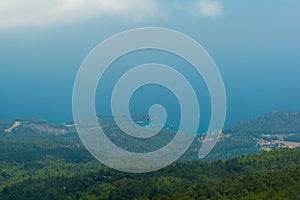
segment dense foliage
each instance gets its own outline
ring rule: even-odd
[[[204,135],[198,135],[188,151],[184,154],[180,160],[168,167],[155,172],[143,174],[132,174],[119,172],[106,167],[92,157],[83,146],[75,130],[74,124],[71,122],[66,125],[60,124],[49,124],[43,120],[29,118],[13,120],[0,120],[0,199],[122,199],[294,199],[300,199],[300,149],[276,149],[270,152],[263,152],[257,142],[286,141],[300,142],[300,117],[298,113],[273,112],[254,119],[243,121],[225,130],[220,140],[209,155],[203,160],[198,160],[197,153],[202,143]],[[102,117],[110,139],[122,148],[139,151],[141,147],[147,149],[158,148],[172,139],[175,132],[162,132],[157,142],[151,142],[152,146],[147,146],[147,141],[137,141],[140,145],[131,146],[127,137],[121,134],[111,122],[111,117]]]
[[[131,174],[119,172],[105,167],[99,167],[97,171],[92,171],[84,173],[75,173],[71,175],[65,170],[66,175],[64,175],[64,169],[58,164],[56,170],[62,172],[55,175],[47,176],[46,172],[34,177],[30,177],[11,185],[2,188],[1,199],[300,199],[300,150],[296,149],[279,149],[266,153],[262,153],[250,156],[243,156],[229,160],[218,160],[210,163],[199,161],[180,161],[164,169],[155,172],[143,174]],[[68,168],[69,171],[78,170],[75,165]],[[55,163],[49,163],[49,165],[55,165]],[[83,168],[87,166],[82,165]]]
[[[259,136],[260,134],[269,133],[273,134],[274,133],[278,134],[287,133],[292,133],[299,134],[300,130],[300,113],[298,112],[293,112],[273,111],[275,112],[268,113],[266,114],[253,119],[245,120],[241,121],[225,130],[225,132],[235,134],[251,135],[255,136]]]

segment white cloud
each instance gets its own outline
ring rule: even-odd
[[[0,0],[0,27],[16,27],[30,25],[45,25],[58,22],[63,22],[88,18],[101,15],[110,16],[118,16],[130,18],[134,20],[140,20],[146,17],[152,16],[150,17],[158,16],[159,12],[159,6],[155,0],[84,0]]]
[[[123,19],[138,20],[157,18],[167,18],[167,15],[176,15],[177,11],[189,12],[189,9],[185,9],[189,5],[194,8],[197,8],[197,14],[202,16],[215,17],[222,14],[222,3],[211,0],[198,0],[191,3],[189,2],[175,1],[168,5],[157,0],[0,0],[0,26],[5,28],[29,26],[45,26],[51,24],[68,22],[82,20],[95,17],[102,17],[106,16],[113,17],[118,17]],[[179,6],[182,9],[178,9]]]
[[[222,14],[222,6],[221,2],[210,0],[199,0],[198,3],[200,11],[200,14],[204,16],[210,17],[214,17],[221,16]]]

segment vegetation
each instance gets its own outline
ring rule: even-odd
[[[279,148],[268,152],[263,152],[258,147],[257,142],[277,140],[297,142],[300,135],[298,113],[273,112],[258,118],[239,123],[225,130],[224,134],[211,153],[203,160],[198,160],[197,151],[201,144],[202,135],[198,136],[191,147],[181,159],[170,166],[155,172],[142,174],[132,174],[119,172],[104,166],[90,155],[83,146],[71,122],[66,125],[49,124],[45,121],[37,119],[0,120],[0,199],[121,199],[255,199],[300,199],[300,149]],[[127,137],[121,134],[111,122],[110,117],[104,117],[109,139],[126,149],[140,151],[138,144],[132,149]],[[159,147],[172,139],[174,132],[162,132],[157,142],[152,142],[152,147],[145,147],[146,150]],[[140,140],[140,146],[145,146],[147,142]],[[21,123],[16,125],[16,121]]]
[[[68,168],[62,166],[54,160],[47,164],[47,166],[55,166],[56,174],[49,169],[41,171],[37,175],[24,178],[23,180],[2,188],[0,198],[3,199],[300,199],[300,150],[296,149],[279,149],[266,153],[266,152],[250,156],[243,156],[229,160],[218,160],[210,163],[198,161],[179,161],[168,167],[153,173],[139,174],[129,174],[102,167],[96,171],[92,171],[85,173],[78,173],[79,168],[85,168],[89,165],[68,165]]]
[[[298,112],[290,112],[276,111],[263,115],[256,118],[242,121],[230,127],[223,132],[234,134],[236,135],[238,134],[257,136],[268,133],[273,134],[291,133],[298,134],[300,133],[300,113]]]

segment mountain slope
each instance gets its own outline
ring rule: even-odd
[[[250,134],[254,136],[258,136],[261,134],[267,134],[265,133],[274,134],[282,134],[286,133],[295,134],[299,134],[300,132],[300,113],[298,112],[293,112],[273,111],[275,112],[268,113],[253,119],[245,120],[242,121],[224,130],[225,133],[236,134]]]
[[[209,155],[204,159],[209,160],[223,159],[235,157],[244,154],[252,154],[264,150],[268,151],[275,148],[286,147],[300,147],[300,114],[297,112],[284,112],[276,111],[261,116],[257,118],[242,121],[224,130],[220,140]],[[8,120],[0,120],[0,133],[1,153],[6,155],[6,158],[11,156],[9,152],[14,152],[14,150],[5,151],[5,148],[11,149],[14,145],[22,153],[21,147],[28,143],[32,142],[37,144],[31,146],[42,146],[37,143],[46,143],[45,149],[57,149],[58,147],[68,152],[74,145],[78,151],[84,151],[84,147],[81,142],[77,134],[73,123],[61,124],[49,124],[44,120],[29,118],[24,119]],[[100,123],[104,128],[105,132],[110,140],[120,147],[129,151],[138,152],[152,151],[160,148],[171,141],[175,135],[175,131],[163,131],[155,137],[146,140],[130,137],[122,132],[114,123],[111,116],[99,116]],[[195,139],[192,145],[182,158],[186,159],[198,159],[197,153],[202,144],[203,135],[198,135]],[[134,116],[139,123],[142,121],[146,124],[149,122],[149,118],[142,116]],[[9,142],[11,147],[8,145]]]
[[[253,119],[244,120],[225,129],[224,130],[219,142],[216,145],[212,151],[206,158],[208,160],[223,159],[235,157],[244,154],[251,154],[256,153],[262,150],[269,151],[275,148],[295,148],[300,147],[300,112],[288,112],[276,111],[274,112],[268,113]],[[194,144],[193,149],[201,146],[201,142],[200,144]]]
[[[65,124],[50,124],[43,120],[31,119],[0,120],[0,188],[1,193],[0,199],[45,199],[58,199],[86,197],[100,199],[129,198],[158,198],[172,199],[193,198],[218,199],[227,197],[260,199],[271,195],[299,197],[296,189],[300,189],[298,169],[300,157],[298,149],[280,149],[252,156],[243,156],[239,159],[233,158],[243,155],[258,153],[263,150],[267,151],[288,145],[295,145],[300,135],[298,131],[299,123],[299,113],[272,112],[255,119],[246,120],[226,129],[218,142],[212,151],[204,160],[213,162],[207,163],[198,160],[197,153],[202,143],[203,135],[198,135],[193,144],[180,161],[167,168],[149,175],[133,175],[121,173],[108,169],[92,157],[81,143],[72,123]],[[118,130],[112,122],[111,117],[105,117],[102,122],[109,138],[126,149],[141,150],[138,145],[133,146]],[[174,132],[162,132],[160,143],[151,144],[157,147],[172,139]],[[140,141],[140,145],[146,145],[146,141]],[[122,191],[131,191],[119,196]],[[276,185],[268,185],[269,182],[276,183]],[[256,183],[265,190],[257,188]],[[213,192],[210,188],[214,188],[218,192]],[[241,195],[242,187],[246,189]],[[41,191],[47,191],[45,196]],[[142,191],[138,188],[143,187]]]
[[[104,168],[96,172],[84,174],[67,178],[61,177],[54,177],[33,179],[29,179],[11,186],[3,188],[0,198],[4,200],[7,199],[242,199],[300,199],[299,189],[300,183],[300,150],[294,149],[280,149],[251,156],[244,156],[224,161],[216,161],[212,163],[204,163],[200,161],[184,162],[178,162],[168,167],[153,173],[139,174],[131,174],[119,172],[111,169]]]

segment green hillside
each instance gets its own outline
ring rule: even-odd
[[[274,112],[268,113],[253,119],[244,120],[235,124],[224,130],[219,143],[215,147],[206,159],[210,160],[219,159],[223,159],[235,157],[244,154],[250,154],[257,153],[261,151],[269,151],[273,149],[280,148],[295,148],[300,147],[300,112],[288,112],[276,111]]]
[[[198,135],[190,148],[179,161],[164,169],[151,173],[134,175],[119,172],[109,169],[93,158],[85,148],[79,138],[72,122],[65,124],[50,124],[43,120],[30,118],[11,120],[0,120],[0,199],[299,199],[300,181],[300,151],[297,147],[299,143],[299,113],[273,112],[257,118],[243,121],[224,130],[222,136],[210,154],[203,160],[198,160],[197,152],[202,143],[203,135]],[[159,147],[173,138],[175,132],[163,130],[156,141],[147,146],[147,141],[136,139],[132,140],[119,130],[108,115],[101,118],[108,137],[115,143],[128,150],[140,151],[142,147],[146,150]],[[149,119],[137,117],[140,123]],[[137,141],[137,146],[131,143]]]
[[[286,133],[295,134],[299,134],[300,132],[300,113],[298,112],[293,112],[273,111],[275,112],[268,113],[253,119],[245,120],[242,121],[224,130],[224,132],[234,134],[249,134],[255,136],[259,136],[260,134],[264,134],[268,133],[273,134],[282,134]]]
[[[245,156],[223,161],[219,160],[211,163],[196,161],[177,162],[166,168],[153,173],[139,174],[132,174],[124,173],[109,169],[103,167],[97,171],[88,173],[73,175],[68,177],[63,174],[55,176],[40,175],[3,188],[0,197],[3,199],[300,199],[300,150],[294,149],[279,149],[250,156]],[[69,167],[70,172],[77,167]]]

